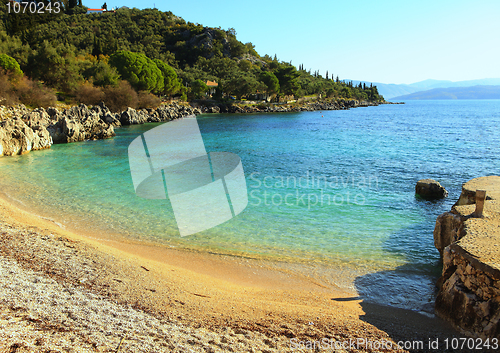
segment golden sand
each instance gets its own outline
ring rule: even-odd
[[[402,340],[428,340],[435,337],[443,339],[456,334],[444,322],[409,311],[365,303],[353,293],[324,283],[306,275],[285,270],[278,270],[262,261],[242,258],[184,251],[96,235],[92,237],[77,234],[61,228],[55,223],[19,209],[3,198],[0,202],[0,247],[2,256],[16,261],[23,268],[56,280],[69,290],[82,290],[97,294],[117,305],[131,307],[155,318],[195,331],[212,332],[228,346],[234,345],[233,351],[276,352],[293,351],[291,342],[308,342],[326,339],[330,342],[362,339],[373,342],[395,342]],[[208,341],[194,345],[203,350],[213,344],[212,351],[218,351],[222,343]],[[237,332],[248,334],[236,345],[233,337]],[[1,305],[4,314],[14,309]],[[358,347],[358,351],[373,351],[368,347]],[[173,351],[159,346],[157,351]]]

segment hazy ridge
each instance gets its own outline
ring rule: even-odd
[[[409,95],[413,93],[426,91],[434,89],[443,88],[469,87],[480,86],[500,86],[500,78],[487,78],[483,79],[460,81],[455,82],[446,80],[438,80],[430,79],[410,84],[391,84],[375,82],[373,84],[377,86],[379,93],[387,99],[400,99],[401,96]],[[489,99],[487,98],[456,98],[459,99]],[[359,81],[353,80],[354,85],[366,81]],[[443,99],[441,98],[425,98],[428,99]],[[493,100],[497,98],[489,98]]]
[[[423,100],[438,99],[440,100],[445,99],[500,99],[500,85],[476,85],[478,86],[464,87],[435,88],[430,90],[417,92],[392,98],[394,100],[414,100],[419,99]]]

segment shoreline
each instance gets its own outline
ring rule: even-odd
[[[315,284],[315,279],[261,267],[247,260],[207,254],[195,254],[178,250],[161,251],[147,246],[132,246],[118,242],[103,243],[62,229],[53,222],[42,219],[17,208],[0,197],[1,235],[1,259],[17,262],[26,271],[34,271],[44,278],[52,279],[72,293],[84,291],[101,296],[105,302],[133,308],[152,317],[193,332],[208,330],[220,340],[204,341],[194,347],[201,348],[212,344],[216,352],[225,341],[244,345],[245,349],[260,346],[262,351],[288,351],[291,337],[300,340],[329,337],[336,340],[366,338],[372,341],[406,339],[416,336],[425,337],[448,337],[456,333],[436,318],[428,318],[410,311],[366,303],[348,292]],[[2,316],[16,317],[17,313],[5,300],[0,302]],[[23,302],[30,303],[38,298],[23,296]],[[234,341],[234,336],[242,336],[243,343]],[[396,321],[400,324],[396,333],[393,326]],[[19,327],[22,320],[10,324]],[[9,338],[3,342],[18,344]],[[0,336],[7,338],[4,331]]]
[[[205,102],[204,106],[193,102],[187,102],[163,104],[154,109],[141,109],[137,110],[130,107],[121,112],[113,113],[105,106],[104,102],[94,106],[87,106],[83,104],[67,107],[61,110],[56,107],[29,109],[21,104],[14,107],[8,107],[0,105],[0,156],[22,155],[31,151],[47,149],[53,145],[91,140],[107,139],[115,136],[114,129],[122,126],[142,124],[152,122],[165,122],[182,118],[186,116],[216,113],[271,113],[334,110],[346,110],[359,107],[377,106],[381,104],[402,104],[390,102],[372,102],[341,98],[328,101],[271,104],[267,103],[248,105],[231,102],[227,103]]]
[[[352,295],[356,294],[354,279],[378,271],[389,271],[397,268],[382,266],[375,267],[369,262],[360,262],[355,265],[351,262],[347,263],[341,259],[332,260],[325,262],[316,257],[305,258],[301,257],[274,253],[256,253],[226,248],[207,247],[201,244],[191,245],[166,241],[156,237],[134,237],[100,224],[98,219],[92,218],[89,225],[89,218],[82,215],[64,213],[64,215],[57,213],[57,209],[52,206],[40,208],[32,204],[24,202],[11,195],[11,191],[0,191],[0,199],[17,209],[29,215],[33,223],[46,222],[54,225],[58,229],[81,238],[115,247],[126,252],[132,252],[144,257],[153,257],[162,263],[162,258],[167,258],[177,266],[211,275],[203,266],[190,266],[210,259],[221,264],[241,264],[236,266],[240,266],[263,269],[278,273],[291,274],[322,288],[329,288]],[[238,278],[232,276],[232,281],[239,282]],[[183,257],[188,257],[190,261],[184,261]],[[316,279],[312,283],[312,273]],[[304,251],[303,256],[310,255]],[[295,288],[291,284],[286,287]],[[223,271],[225,278],[228,273]],[[275,282],[269,282],[274,286]]]
[[[296,101],[277,103],[270,103],[247,101],[230,103],[222,102],[200,101],[190,102],[191,106],[200,109],[202,113],[206,114],[217,113],[235,113],[239,114],[262,113],[296,112],[309,111],[336,110],[347,110],[353,108],[376,106],[387,104],[404,104],[404,102],[393,102],[385,101],[381,102],[365,101],[359,101],[355,99],[337,98],[338,99],[323,100],[319,99],[311,102],[304,100],[300,102]]]

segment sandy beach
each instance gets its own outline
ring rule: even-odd
[[[327,286],[311,277],[273,268],[252,259],[189,252],[137,243],[85,236],[67,231],[53,222],[17,208],[4,196],[0,201],[0,352],[234,352],[343,351],[427,351],[428,340],[451,338],[459,335],[440,319],[428,317],[409,311],[365,303],[351,292]],[[426,349],[397,349],[398,341],[423,341]],[[323,343],[316,351],[314,344]]]

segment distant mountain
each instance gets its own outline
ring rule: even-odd
[[[409,86],[420,89],[419,91],[432,89],[435,88],[461,87],[468,87],[482,85],[500,85],[500,78],[488,78],[484,79],[480,79],[461,81],[456,82],[443,80],[435,80],[431,79],[411,84]]]
[[[452,82],[452,81],[430,79],[410,84],[388,84],[376,82],[372,83],[377,86],[379,93],[384,96],[385,99],[392,99],[403,95],[407,95],[416,92],[428,90],[435,88],[462,87],[467,87],[481,85],[500,85],[500,78],[489,78],[485,79],[472,80]],[[354,84],[359,84],[360,81],[352,80]],[[361,81],[363,83],[369,84],[372,82]]]
[[[417,92],[392,98],[394,100],[400,101],[409,100],[430,100],[453,99],[500,99],[500,85],[475,85],[477,86],[465,87],[436,88],[429,90]]]

